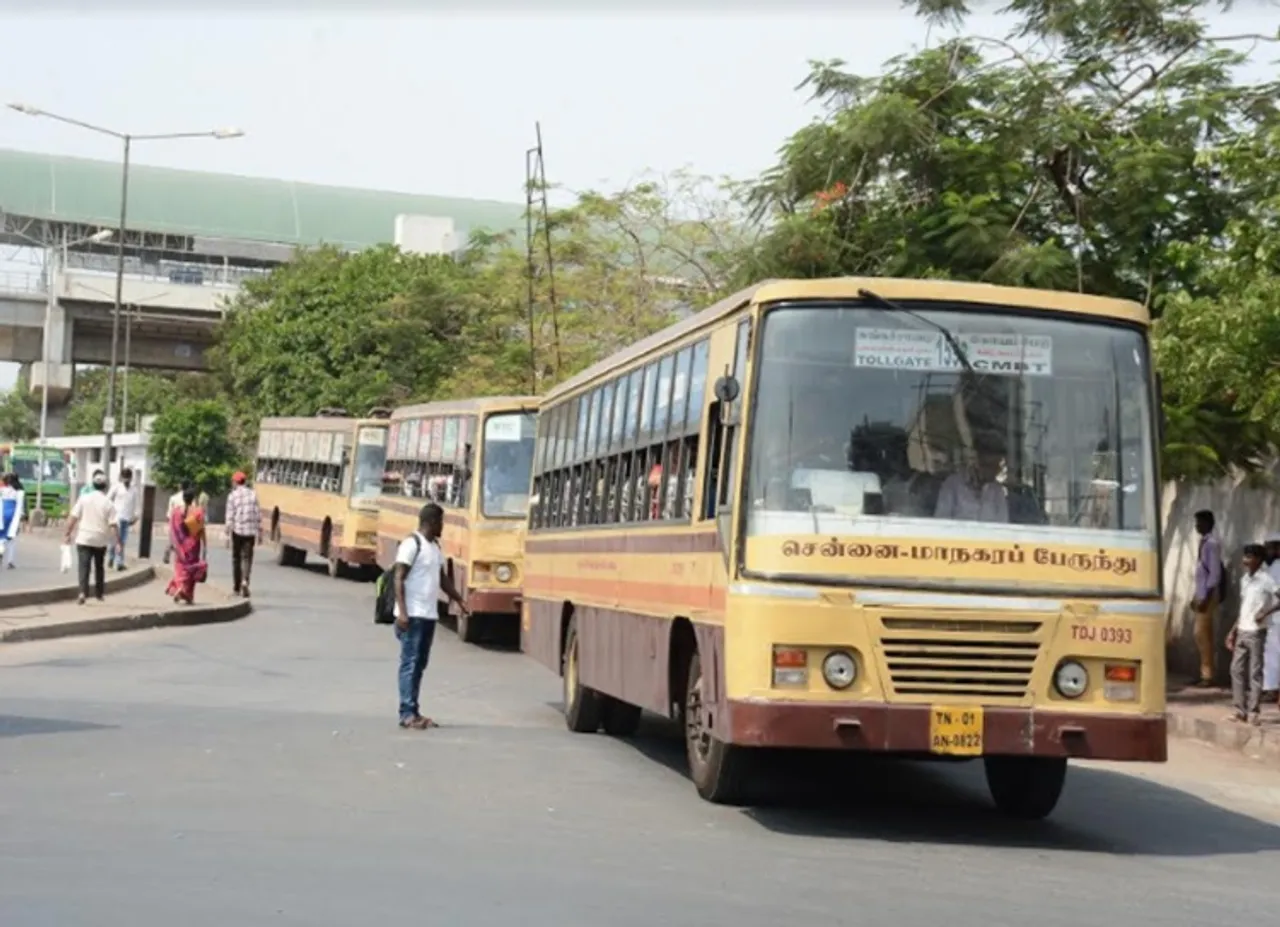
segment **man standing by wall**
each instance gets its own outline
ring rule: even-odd
[[[121,470],[119,480],[111,489],[107,497],[117,513],[117,541],[108,554],[108,568],[113,566],[120,571],[125,571],[125,552],[130,528],[138,519],[138,497],[136,488],[133,484],[133,472],[131,468],[126,467]]]
[[[1201,687],[1213,686],[1216,672],[1214,623],[1218,607],[1221,603],[1221,590],[1223,575],[1220,542],[1214,534],[1215,520],[1214,514],[1208,510],[1201,510],[1195,514],[1195,529],[1200,538],[1194,576],[1195,588],[1192,608],[1195,618],[1195,638],[1200,660],[1200,677],[1196,684]]]
[[[255,547],[255,543],[261,540],[262,531],[260,506],[254,490],[247,485],[246,475],[242,472],[236,472],[232,479],[234,487],[227,500],[226,513],[226,528],[232,549],[233,593],[249,597],[249,587]]]

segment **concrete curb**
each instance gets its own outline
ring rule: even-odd
[[[15,608],[50,604],[74,600],[79,596],[78,584],[72,583],[57,586],[22,590],[0,593],[0,609]],[[155,567],[149,564],[141,568],[132,569],[123,574],[108,578],[105,583],[105,590],[108,594],[115,593],[135,588],[155,579]]]
[[[1273,766],[1280,767],[1280,729],[1213,720],[1172,711],[1166,713],[1169,735],[1196,740],[1244,754]],[[1230,706],[1223,706],[1223,714],[1230,714]]]
[[[181,606],[132,614],[106,616],[0,631],[0,644],[40,641],[75,636],[143,630],[165,627],[179,627],[228,622],[243,618],[252,612],[251,599],[233,599],[221,604]]]

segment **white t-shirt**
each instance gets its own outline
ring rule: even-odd
[[[1265,568],[1259,568],[1253,575],[1243,574],[1240,581],[1240,603],[1237,627],[1240,632],[1256,632],[1267,625],[1260,625],[1257,620],[1258,613],[1274,605],[1280,586]],[[1271,616],[1265,621],[1269,625],[1275,616]]]
[[[108,497],[115,506],[120,520],[133,522],[137,516],[137,489],[132,483],[127,488],[122,482],[118,482],[111,489]]]
[[[117,514],[114,506],[106,494],[100,491],[93,491],[77,499],[70,516],[78,521],[74,540],[77,545],[89,547],[107,547],[111,538],[111,530],[117,521]]]
[[[440,589],[440,580],[443,558],[438,544],[428,541],[420,534],[415,533],[402,541],[397,552],[396,563],[409,566],[405,578],[405,602],[411,618],[423,618],[431,620],[438,618],[438,604]],[[396,607],[396,617],[400,617],[398,601]],[[418,554],[415,560],[415,548]]]

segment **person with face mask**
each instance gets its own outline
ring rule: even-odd
[[[105,596],[105,560],[107,549],[118,542],[118,518],[114,505],[108,497],[106,475],[101,471],[95,471],[91,491],[78,498],[67,522],[64,541],[69,544],[75,543],[78,555],[79,604],[85,604],[89,591],[89,573],[93,568],[95,597],[101,602]]]

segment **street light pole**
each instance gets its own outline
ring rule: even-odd
[[[120,218],[119,223],[115,290],[112,315],[110,361],[107,392],[106,415],[104,422],[104,443],[102,468],[110,483],[112,442],[114,428],[115,394],[119,332],[119,319],[121,307],[125,266],[125,233],[127,218],[128,186],[132,137],[126,133],[123,137],[123,149]]]
[[[42,343],[43,358],[42,363],[43,375],[39,432],[40,453],[38,459],[36,485],[36,501],[33,517],[41,524],[46,516],[43,507],[43,485],[47,456],[47,434],[50,380],[51,376],[51,332],[52,316],[57,307],[56,289],[58,245],[45,241],[46,299]],[[113,234],[111,230],[101,230],[83,239],[68,244],[64,228],[60,247],[65,258],[66,249],[74,245],[103,242]]]
[[[221,140],[243,137],[244,131],[232,128],[195,132],[148,134],[121,133],[111,129],[53,113],[22,103],[9,103],[9,108],[25,115],[48,118],[116,138],[123,143],[120,218],[118,231],[116,281],[112,315],[112,332],[106,413],[104,423],[103,471],[110,478],[112,437],[115,427],[115,385],[117,370],[119,335],[119,320],[122,302],[125,261],[125,235],[131,148],[134,141],[169,140],[196,138],[210,138]]]

